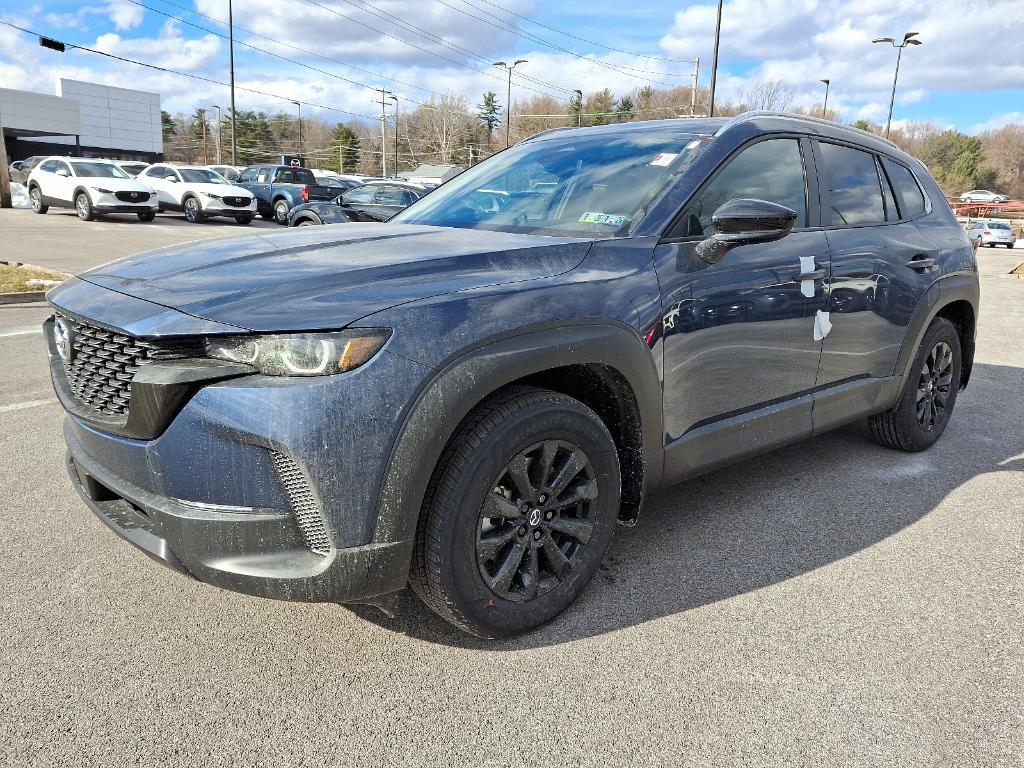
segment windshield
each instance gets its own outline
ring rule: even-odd
[[[129,179],[130,177],[127,173],[117,166],[111,164],[90,162],[71,162],[76,177],[118,178]]]
[[[682,132],[676,124],[671,129],[661,128],[642,133],[633,129],[618,135],[606,133],[574,134],[526,142],[498,154],[444,184],[391,219],[395,222],[535,234],[589,237],[619,237],[627,235],[646,213],[646,208],[691,160],[702,143],[698,136]]]
[[[205,169],[201,169],[179,168],[178,170],[184,182],[197,183],[228,184],[229,182],[217,173],[211,170]]]

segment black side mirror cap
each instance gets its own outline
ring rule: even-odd
[[[732,248],[742,245],[770,242],[784,238],[793,230],[798,214],[788,207],[769,201],[742,198],[732,200],[719,207],[712,216],[714,234],[697,245],[695,251],[700,258],[710,264],[719,263]]]

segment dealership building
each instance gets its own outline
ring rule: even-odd
[[[0,88],[0,122],[9,163],[34,155],[64,154],[68,155],[154,162],[163,160],[162,124],[159,94],[61,78],[56,83],[56,95]]]

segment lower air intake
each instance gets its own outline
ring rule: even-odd
[[[275,467],[300,529],[309,548],[317,554],[327,555],[331,548],[330,538],[317,502],[302,471],[295,461],[284,454],[270,450]]]

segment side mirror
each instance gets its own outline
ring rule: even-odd
[[[174,183],[178,183],[179,179],[175,176],[168,176],[167,175],[166,180]]]
[[[58,168],[55,173],[60,176],[69,178],[70,174],[68,170],[64,168]]]
[[[797,213],[791,209],[776,203],[755,199],[734,199],[720,206],[712,216],[714,234],[696,245],[697,256],[709,264],[717,264],[732,248],[743,245],[776,241],[783,238],[791,232],[797,219]]]

